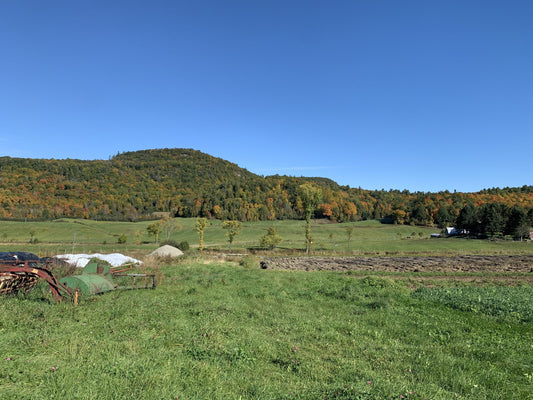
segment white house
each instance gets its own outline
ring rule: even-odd
[[[454,227],[447,227],[446,230],[446,235],[449,236],[464,234],[468,234],[468,231],[465,229],[457,229]]]

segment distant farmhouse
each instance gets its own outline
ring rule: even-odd
[[[446,230],[446,235],[448,236],[461,235],[468,234],[468,231],[465,229],[457,229],[454,227],[447,227]]]

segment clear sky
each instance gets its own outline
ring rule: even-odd
[[[482,188],[533,185],[533,1],[529,0],[418,0],[348,0],[344,1],[286,0],[1,0],[0,5],[0,157],[106,159],[120,152],[158,148],[192,148],[225,159],[260,175],[323,176],[352,187],[422,191],[476,191]]]

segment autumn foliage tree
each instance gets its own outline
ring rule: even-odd
[[[162,229],[162,225],[161,221],[156,221],[156,222],[149,224],[146,229],[151,236],[154,236],[155,243],[158,243],[159,239],[159,234],[161,233]]]
[[[228,237],[229,247],[229,251],[231,251],[231,247],[235,237],[239,235],[241,230],[241,223],[238,221],[234,220],[230,220],[228,221],[224,221],[222,227],[223,229],[227,230],[226,236]]]
[[[306,183],[298,186],[298,195],[301,201],[306,223],[305,234],[306,254],[309,254],[310,249],[312,241],[310,224],[311,222],[311,218],[322,197],[322,191],[315,185],[311,183]]]
[[[197,218],[196,223],[196,229],[199,235],[199,251],[203,251],[204,247],[204,236],[205,228],[206,228],[208,224],[208,220],[205,218]]]

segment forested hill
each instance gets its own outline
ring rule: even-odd
[[[211,218],[249,220],[289,219],[302,217],[302,205],[297,194],[298,187],[306,182],[311,182],[322,190],[322,200],[314,216],[340,221],[351,221],[359,219],[384,218],[397,223],[434,224],[446,225],[454,222],[467,203],[479,208],[485,204],[496,203],[508,208],[519,206],[527,214],[533,206],[533,185],[519,188],[489,189],[476,193],[429,193],[401,191],[372,191],[341,186],[328,178],[301,178],[282,176],[263,177],[252,173],[231,162],[189,149],[160,149],[121,153],[108,160],[31,159],[0,157],[0,219],[32,219],[39,220],[66,217],[115,220],[135,220],[153,217],[153,212],[167,212],[171,215],[187,217],[205,216]]]

